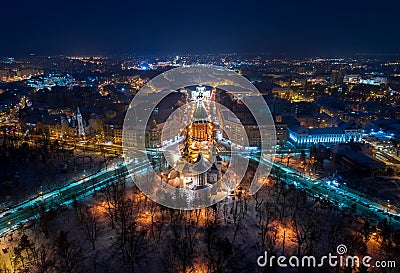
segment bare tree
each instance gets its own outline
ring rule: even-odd
[[[34,254],[33,266],[34,272],[41,273],[48,273],[53,272],[54,266],[54,249],[52,245],[46,244],[48,245],[41,244],[40,246],[36,247],[32,250]]]
[[[75,240],[70,240],[68,236],[68,232],[61,230],[58,237],[55,242],[56,248],[56,256],[55,267],[58,273],[74,273],[82,271],[79,265],[79,260],[81,256],[81,249]]]
[[[91,245],[93,250],[97,249],[96,248],[96,242],[101,234],[101,230],[99,224],[99,217],[93,209],[88,206],[84,206],[82,210],[81,211],[80,217],[82,230],[83,230],[86,236],[86,238]]]
[[[146,231],[142,228],[138,227],[138,225],[131,223],[127,230],[128,231],[126,236],[125,243],[121,246],[123,257],[124,262],[128,264],[131,273],[135,273],[135,267],[138,261],[142,259],[139,259],[145,257],[145,249],[146,243],[145,239],[146,235]]]
[[[106,215],[110,222],[112,229],[116,228],[115,227],[115,221],[117,216],[117,212],[119,204],[121,204],[123,199],[125,198],[126,192],[126,185],[125,181],[117,181],[112,183],[106,187],[104,189],[101,196],[103,201],[103,206],[105,207],[106,211]]]
[[[129,199],[121,199],[116,206],[115,213],[115,225],[118,235],[119,233],[119,238],[122,244],[126,243],[128,232],[128,228],[131,226],[136,224],[137,211],[135,209],[135,205],[133,201],[133,200]]]
[[[175,218],[172,224],[172,229],[173,235],[167,244],[167,247],[164,254],[164,267],[166,272],[186,272],[191,269],[193,269],[193,261],[196,255],[196,250],[197,228],[192,225],[184,220],[183,223],[176,220]]]

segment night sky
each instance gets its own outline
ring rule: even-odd
[[[230,1],[149,1],[90,0],[48,1],[17,0],[1,2],[0,15],[1,25],[0,56],[12,56],[33,53],[47,55],[61,54],[72,55],[87,55],[136,54],[143,55],[197,53],[263,53],[299,55],[341,55],[357,53],[400,53],[400,20],[399,15],[400,5],[399,1],[353,1],[349,0],[313,1],[286,0],[276,1],[259,1],[247,0],[238,2]]]

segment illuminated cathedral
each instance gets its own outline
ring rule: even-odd
[[[219,151],[218,151],[215,140],[215,133],[216,125],[212,122],[208,112],[208,101],[211,95],[205,88],[200,86],[196,88],[196,91],[191,92],[191,99],[195,101],[194,106],[190,113],[192,114],[189,125],[185,128],[184,135],[184,144],[181,153],[182,157],[189,163],[195,164],[192,170],[197,171],[207,169],[205,172],[190,177],[189,183],[191,188],[196,189],[204,188],[217,182],[220,176],[220,171],[216,164]],[[209,168],[206,166],[212,166]]]

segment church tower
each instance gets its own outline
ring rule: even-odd
[[[206,109],[203,100],[198,100],[196,104],[196,107],[193,116],[191,120],[192,124],[192,135],[191,133],[192,140],[197,141],[207,141],[211,138],[212,132],[209,127],[210,125],[210,120]]]
[[[202,172],[195,176],[195,185],[194,190],[201,189],[208,187],[207,184],[207,171],[203,171],[207,169],[207,166],[205,160],[204,161],[201,151],[198,155],[196,162],[196,163],[193,168],[193,170],[200,172]]]
[[[78,106],[77,108],[77,115],[78,131],[78,136],[80,137],[84,137],[85,135],[84,127],[83,122],[82,116],[80,110]]]

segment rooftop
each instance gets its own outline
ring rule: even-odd
[[[192,122],[209,122],[210,120],[206,109],[203,101],[201,100],[199,100],[196,105],[196,107],[192,118]]]

